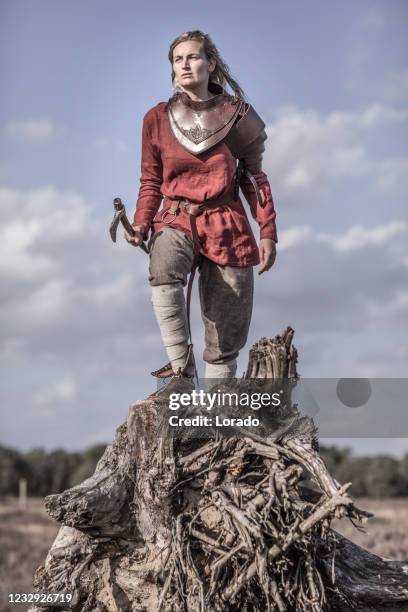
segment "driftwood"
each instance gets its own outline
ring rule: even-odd
[[[212,429],[207,432],[169,428],[167,405],[143,400],[130,407],[127,423],[118,428],[113,444],[107,448],[92,477],[66,492],[46,498],[47,512],[63,525],[43,565],[35,574],[34,583],[39,592],[72,593],[72,601],[60,609],[85,612],[188,611],[220,610],[367,611],[408,610],[408,562],[386,561],[348,541],[330,527],[332,518],[344,517],[361,524],[371,515],[356,507],[346,492],[350,484],[340,485],[330,476],[318,452],[317,433],[311,418],[302,417],[291,403],[291,388],[297,383],[297,353],[292,344],[293,330],[289,327],[283,335],[270,340],[263,338],[251,349],[246,375],[241,381],[216,387],[229,391],[270,392],[285,381],[288,386],[282,406],[264,416],[261,427],[229,428],[227,437]],[[240,406],[230,406],[228,415],[238,415]]]

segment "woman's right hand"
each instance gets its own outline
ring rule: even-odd
[[[135,234],[136,235],[132,236],[127,232],[125,230],[124,236],[127,242],[131,245],[136,247],[140,246],[143,242],[143,236],[141,232],[141,226],[135,225],[131,227],[135,230]]]

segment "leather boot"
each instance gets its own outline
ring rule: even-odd
[[[184,366],[179,368],[175,373],[170,362],[158,370],[151,373],[154,376],[158,378],[166,378],[171,377],[170,381],[157,391],[148,396],[148,399],[152,400],[156,399],[163,400],[167,400],[172,393],[188,393],[195,389],[195,384],[194,380],[195,374],[195,364],[193,352],[193,345],[189,344]]]

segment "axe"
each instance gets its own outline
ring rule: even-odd
[[[110,226],[110,235],[113,242],[116,242],[116,238],[117,230],[119,223],[121,222],[124,228],[130,236],[135,236],[135,231],[131,225],[127,216],[125,207],[120,198],[116,197],[113,202],[115,213],[112,222]],[[148,248],[145,243],[139,245],[145,253],[149,254]]]

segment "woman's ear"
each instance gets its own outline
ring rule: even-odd
[[[216,61],[217,60],[213,59],[209,61],[209,71],[211,74],[214,70],[216,66]]]

